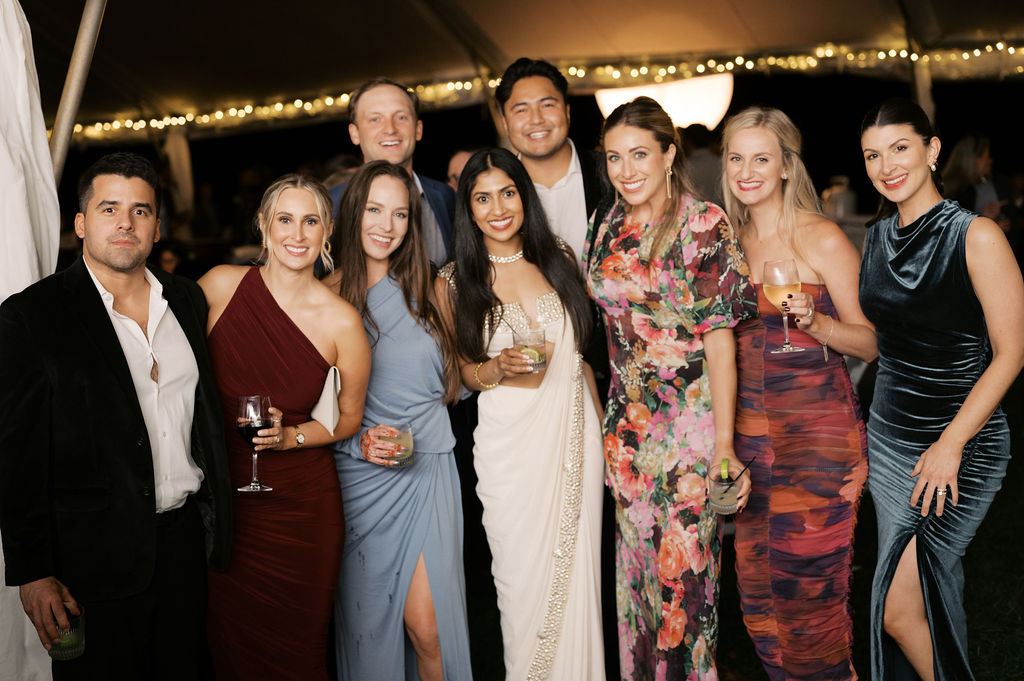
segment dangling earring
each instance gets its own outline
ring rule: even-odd
[[[671,179],[672,175],[672,171],[671,166],[667,166],[665,171],[666,175],[666,189],[667,199],[672,199],[672,183]]]
[[[929,164],[929,167],[931,171],[933,173],[937,171],[937,167],[935,163],[933,162]]]

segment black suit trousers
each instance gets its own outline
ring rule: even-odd
[[[157,515],[157,555],[152,581],[142,593],[114,600],[81,602],[85,615],[85,653],[77,660],[52,662],[54,681],[87,681],[190,680],[210,677],[205,630],[206,596],[206,565],[203,530],[197,506],[190,498],[182,508]]]

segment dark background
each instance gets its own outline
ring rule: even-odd
[[[878,198],[865,177],[859,146],[859,127],[863,114],[874,104],[890,96],[912,96],[912,86],[906,82],[849,75],[810,76],[801,74],[780,73],[771,75],[737,74],[730,115],[753,103],[778,107],[788,114],[804,134],[804,160],[819,192],[828,186],[831,175],[847,174],[858,197],[858,213],[873,213]],[[253,218],[239,215],[233,202],[239,189],[239,173],[257,167],[267,183],[285,173],[303,169],[317,173],[324,162],[339,153],[360,154],[350,142],[346,121],[334,119],[327,122],[288,127],[251,127],[252,132],[224,134],[190,141],[196,186],[209,181],[223,223]],[[978,130],[991,138],[995,170],[1007,175],[1024,168],[1024,137],[1021,133],[1024,108],[1024,79],[1001,81],[937,81],[933,85],[938,130],[947,153],[962,135]],[[487,105],[424,112],[424,138],[416,147],[415,168],[420,173],[443,181],[450,153],[463,146],[495,144],[497,138]],[[157,158],[156,148],[151,142],[129,146],[72,146],[59,190],[63,228],[69,231],[76,207],[74,182],[81,171],[102,154],[124,148]],[[572,138],[583,148],[598,145],[602,118],[592,95],[570,96]]]

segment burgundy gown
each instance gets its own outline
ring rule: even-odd
[[[340,567],[344,532],[342,498],[332,455],[327,447],[310,447],[297,450],[261,452],[258,461],[259,480],[274,491],[253,493],[234,492],[234,537],[229,571],[209,573],[208,636],[218,680],[327,679],[325,658],[328,624]],[[259,268],[253,267],[244,277],[209,336],[209,350],[221,399],[233,487],[248,484],[252,471],[251,445],[236,433],[237,396],[265,393],[282,413],[285,427],[309,421],[311,409],[320,395],[330,365],[278,305],[264,284]]]

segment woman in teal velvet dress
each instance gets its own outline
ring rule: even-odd
[[[333,244],[340,267],[325,282],[360,311],[372,351],[372,366],[360,433],[335,444],[335,461],[344,500],[346,532],[335,610],[337,664],[339,680],[470,681],[471,675],[462,551],[463,526],[460,485],[453,452],[455,442],[445,403],[459,396],[460,386],[452,349],[433,299],[432,274],[420,232],[418,191],[405,170],[382,160],[364,165],[351,179],[340,202],[338,224]],[[414,461],[409,466],[396,466],[397,445],[383,438],[396,436],[393,426],[402,421],[412,425]]]
[[[873,582],[871,624],[873,681],[896,679],[973,680],[968,659],[961,559],[1001,484],[1009,458],[1009,430],[999,402],[1024,365],[1024,283],[1010,247],[998,225],[942,198],[935,169],[941,145],[923,111],[908,100],[886,100],[866,115],[860,136],[867,174],[884,200],[865,242],[860,284],[861,307],[878,332],[879,368],[868,426],[869,485],[878,518],[878,561]]]

